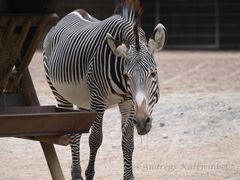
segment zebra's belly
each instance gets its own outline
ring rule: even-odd
[[[62,95],[66,100],[75,105],[82,108],[89,109],[90,109],[90,92],[87,86],[88,85],[83,83],[77,84],[68,84],[56,83],[55,81],[54,86],[60,95]]]

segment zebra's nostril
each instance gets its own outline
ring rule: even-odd
[[[134,118],[133,120],[134,124],[137,124],[137,122]]]
[[[146,123],[149,123],[151,120],[149,117],[146,119]]]

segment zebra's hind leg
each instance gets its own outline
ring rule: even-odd
[[[83,180],[82,176],[81,175],[80,157],[80,142],[81,134],[76,134],[76,133],[74,134],[70,134],[71,141],[70,143],[72,155],[72,161],[71,172],[72,180]],[[59,94],[53,86],[51,86],[51,81],[49,84],[51,88],[56,100],[57,100],[58,107],[61,108],[69,109],[73,109],[73,104],[72,104],[69,102],[63,97]]]
[[[80,149],[80,142],[81,134],[79,134],[75,133],[77,134],[72,134],[70,135],[71,139],[71,144],[70,142],[72,157],[72,163],[71,172],[72,180],[83,180],[82,176],[81,175],[80,157],[80,153],[79,155]]]
[[[83,179],[81,175],[80,156],[80,142],[81,134],[72,134],[70,135],[71,139],[70,146],[71,146],[72,158],[72,165],[71,170],[72,180],[83,180]],[[47,56],[44,55],[44,66],[46,73],[45,73],[47,80],[48,83],[57,102],[58,107],[61,108],[69,109],[73,109],[73,104],[68,101],[61,95],[58,92],[53,85],[50,79],[49,74],[49,70],[47,64]]]
[[[94,168],[97,151],[101,145],[102,143],[102,136],[103,138],[102,131],[102,125],[103,113],[98,113],[98,114],[95,121],[94,122],[91,129],[91,133],[89,137],[90,155],[88,166],[85,173],[86,177],[86,180],[93,180],[93,179],[95,172]]]

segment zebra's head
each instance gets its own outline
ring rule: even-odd
[[[152,36],[147,43],[144,33],[142,29],[139,30],[139,36],[134,37],[139,39],[135,41],[131,44],[125,45],[127,44],[120,42],[112,37],[110,34],[107,34],[107,40],[108,44],[115,55],[124,58],[124,68],[123,75],[126,82],[126,86],[127,92],[131,98],[134,104],[135,113],[134,116],[133,121],[137,129],[139,135],[143,135],[148,133],[151,129],[152,125],[152,118],[151,116],[153,107],[157,103],[159,96],[158,77],[157,70],[157,66],[153,56],[154,53],[160,51],[164,45],[165,41],[166,33],[166,29],[162,24],[158,24],[155,28]]]

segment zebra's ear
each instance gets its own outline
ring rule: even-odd
[[[167,37],[167,32],[165,28],[162,24],[158,24],[155,28],[152,36],[149,40],[148,43],[148,48],[150,53],[152,54],[156,52],[159,52],[163,47],[166,41]]]
[[[126,45],[115,39],[110,35],[112,34],[107,33],[106,38],[107,38],[107,42],[109,46],[112,51],[116,56],[120,56],[126,58],[128,53],[128,49]]]

